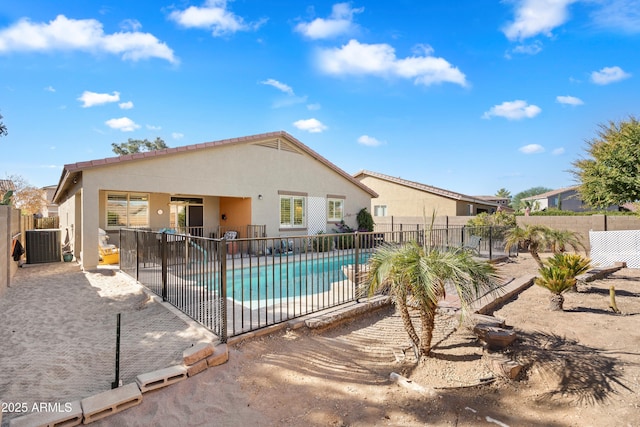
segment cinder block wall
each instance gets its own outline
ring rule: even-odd
[[[594,215],[587,216],[517,216],[516,221],[519,226],[538,224],[544,225],[554,229],[569,230],[577,232],[588,253],[590,249],[589,234],[589,230],[598,231],[640,230],[640,216]],[[408,217],[389,216],[385,217],[374,217],[374,222],[378,225],[402,224],[413,225],[425,223],[425,218],[419,217]],[[473,216],[440,216],[435,218],[434,227],[459,226],[466,225]],[[428,225],[431,223],[431,217],[426,219]]]
[[[17,263],[13,261],[11,254],[12,240],[12,236],[17,235],[20,231],[20,211],[9,206],[2,205],[0,208],[0,297],[2,297],[10,285],[11,280],[18,268]]]
[[[11,239],[9,228],[10,228],[9,220],[10,216],[10,210],[9,206],[0,206],[0,298],[4,295],[8,286],[10,277],[9,272],[11,259],[9,253],[10,249]]]
[[[554,229],[569,230],[577,232],[588,251],[590,250],[589,234],[589,230],[598,231],[640,230],[640,217],[634,216],[618,216],[592,215],[590,216],[531,216],[527,217],[521,216],[516,217],[517,223],[520,226],[538,224],[545,225]]]

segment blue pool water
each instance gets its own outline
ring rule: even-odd
[[[291,297],[297,297],[314,295],[329,290],[331,283],[347,279],[341,268],[346,265],[354,264],[355,255],[350,256],[323,258],[304,261],[278,263],[256,266],[248,268],[229,270],[227,274],[227,297],[237,301],[245,301],[268,300]],[[365,264],[370,254],[362,254],[359,263]]]

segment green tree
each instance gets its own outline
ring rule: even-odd
[[[571,172],[581,184],[578,190],[584,202],[596,208],[605,208],[611,205],[619,205],[629,202],[636,202],[640,200],[640,149],[640,123],[637,118],[631,117],[625,121],[616,122],[610,121],[607,125],[601,124],[596,137],[589,141],[586,149],[587,157],[573,162],[574,168]]]
[[[3,117],[0,113],[0,137],[5,136],[8,134],[7,128],[5,124],[2,121]]]
[[[134,140],[130,138],[127,142],[124,142],[120,144],[112,143],[112,149],[115,154],[120,155],[124,155],[131,154],[148,151],[153,151],[162,149],[169,148],[166,144],[161,138],[158,137],[152,142],[146,139],[142,140]]]
[[[412,342],[420,359],[430,356],[436,311],[438,302],[446,296],[445,283],[453,286],[462,304],[463,313],[469,313],[471,303],[484,294],[494,292],[499,288],[499,282],[494,267],[487,262],[475,260],[468,251],[443,251],[420,245],[413,241],[403,245],[385,245],[378,247],[371,257],[369,263],[369,272],[367,280],[367,289],[370,295],[380,291],[388,293],[393,299],[398,308],[404,327]],[[409,305],[417,307],[421,324],[420,334],[414,325],[409,312]]]
[[[524,209],[524,204],[521,199],[533,196],[551,191],[552,189],[545,187],[540,186],[538,187],[533,187],[527,190],[520,192],[513,196],[512,203],[511,207],[517,211]]]
[[[497,197],[510,199],[509,200],[508,206],[512,207],[511,206],[512,202],[512,196],[509,190],[508,190],[504,188],[500,188],[496,193],[495,196]]]

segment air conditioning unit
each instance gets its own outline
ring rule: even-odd
[[[26,231],[25,248],[26,252],[27,264],[45,263],[56,262],[61,262],[61,229],[42,229],[40,230],[32,230]]]

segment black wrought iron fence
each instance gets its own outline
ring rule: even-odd
[[[130,229],[121,229],[120,268],[155,293],[215,333],[224,341],[231,336],[262,328],[353,301],[361,297],[369,258],[375,249],[382,244],[402,244],[413,240],[443,249],[462,246],[474,236],[480,237],[477,255],[488,258],[500,256],[492,248],[498,244],[492,240],[497,233],[485,230],[449,229],[389,231],[385,232],[321,234],[309,236],[248,238],[231,240]]]

